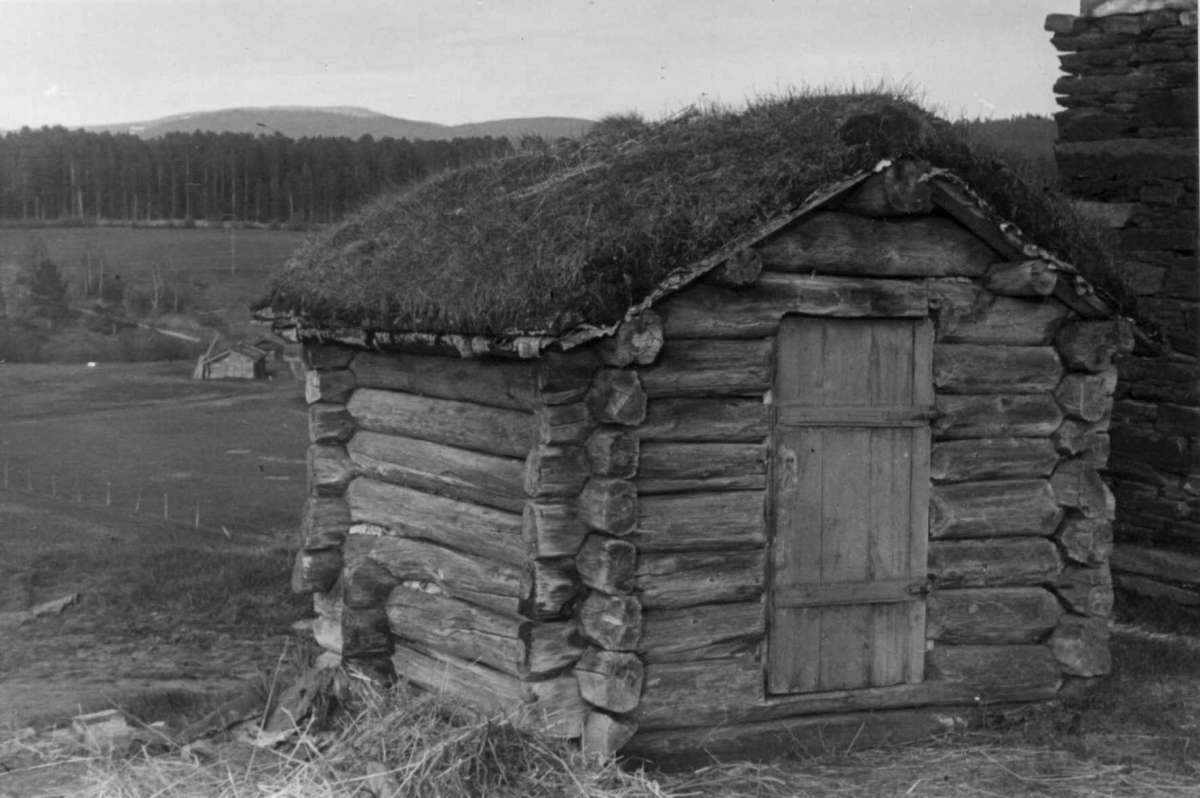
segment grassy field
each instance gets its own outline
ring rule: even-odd
[[[180,526],[199,528],[239,536],[278,532],[295,524],[305,495],[306,413],[300,384],[283,369],[271,381],[191,381],[189,362],[174,363],[74,365],[0,364],[0,464],[9,488],[126,515],[163,517]]]

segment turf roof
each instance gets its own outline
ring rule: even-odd
[[[913,156],[954,171],[1040,245],[1073,263],[1102,288],[1110,266],[1100,243],[1069,211],[1064,202],[1025,182],[957,130],[905,99],[882,93],[808,94],[757,102],[742,110],[693,111],[653,125],[631,116],[603,119],[581,140],[561,142],[440,175],[410,189],[378,197],[343,222],[314,235],[270,278],[265,304],[315,327],[492,335],[564,332],[583,322],[606,325],[617,320],[673,270],[698,260],[750,228],[792,211],[813,191],[875,164],[882,157]]]

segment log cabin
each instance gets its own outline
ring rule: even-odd
[[[893,97],[798,97],[656,123],[609,119],[583,139],[454,172],[376,203],[305,245],[274,278],[263,310],[306,348],[310,480],[292,586],[314,596],[316,641],[347,658],[386,660],[398,677],[598,752],[659,760],[907,739],[964,724],[994,709],[1048,700],[1108,672],[1112,496],[1099,475],[1107,458],[1114,355],[1128,346],[1129,328],[1101,291],[1103,253],[1050,197],[962,142],[952,127]]]

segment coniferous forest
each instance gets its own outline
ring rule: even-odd
[[[10,132],[0,137],[0,220],[27,224],[67,222],[193,220],[308,224],[332,221],[382,189],[411,182],[437,171],[512,151],[506,138],[464,138],[442,141],[383,138],[287,138],[281,134],[263,135],[206,132],[174,133],[154,138],[51,127]]]

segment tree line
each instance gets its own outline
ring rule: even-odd
[[[173,133],[148,140],[132,135],[45,127],[9,132],[0,137],[0,219],[30,223],[57,222],[195,220],[307,224],[333,221],[378,191],[420,179],[436,171],[511,152],[512,146],[506,138],[482,137],[435,141],[364,137],[358,139],[322,137],[291,139],[277,133],[270,135],[207,132]]]

